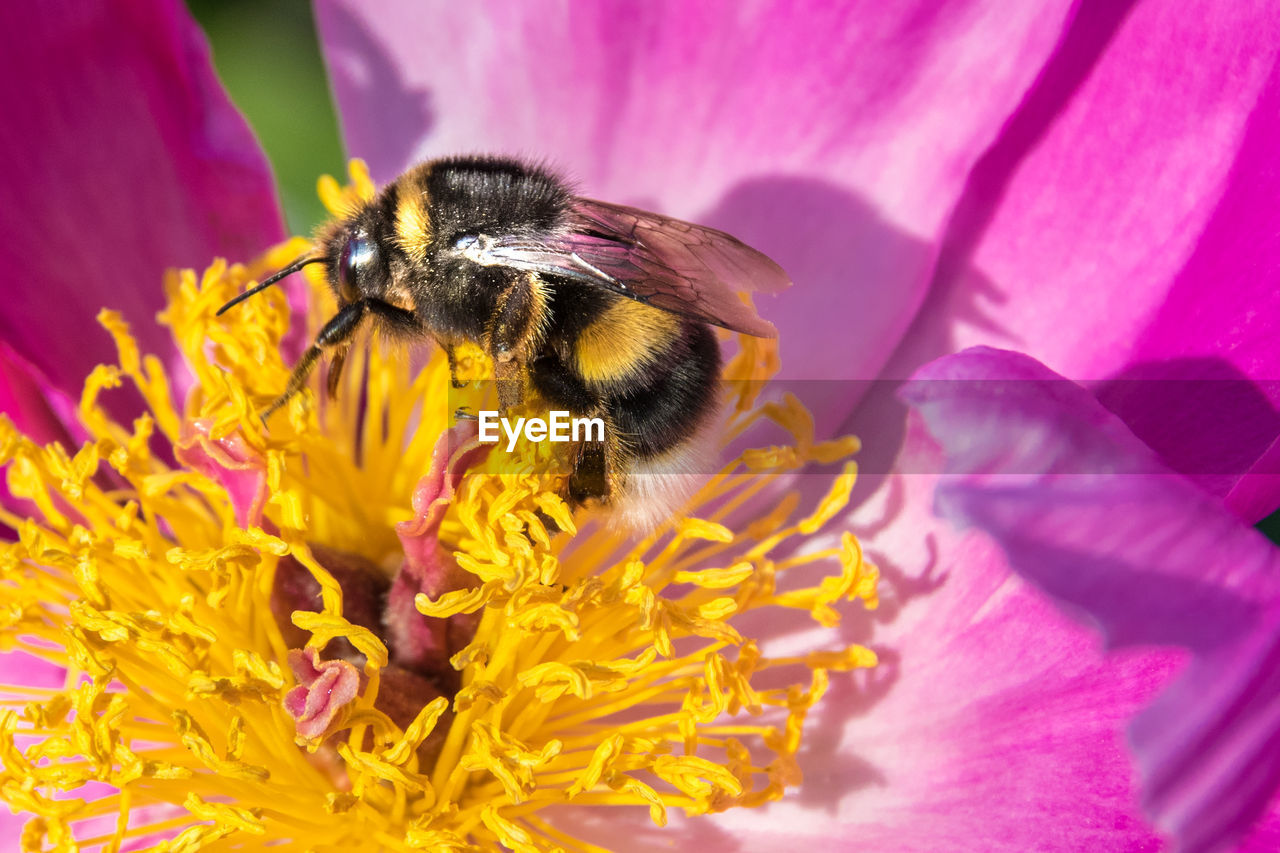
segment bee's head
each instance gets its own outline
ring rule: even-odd
[[[388,257],[381,247],[378,218],[373,210],[367,208],[352,216],[336,223],[320,235],[319,242],[324,256],[328,281],[340,305],[367,299],[383,300],[387,292],[389,276]]]
[[[310,264],[324,264],[328,281],[338,301],[338,312],[325,323],[295,366],[286,389],[263,413],[264,419],[302,389],[312,369],[323,352],[331,353],[327,384],[330,396],[335,395],[352,337],[366,317],[374,316],[387,331],[421,335],[421,326],[411,310],[389,303],[386,298],[392,294],[390,254],[381,241],[377,211],[371,206],[345,219],[335,220],[321,230],[316,239],[316,251],[299,258],[289,265],[228,302],[219,310],[219,314]]]
[[[318,263],[325,264],[327,279],[340,307],[357,302],[382,299],[388,288],[389,271],[386,258],[363,215],[358,215],[346,220],[336,221],[325,228],[317,237],[318,251],[301,257],[223,305],[217,313],[221,314],[242,301],[273,285],[282,279],[308,265]]]
[[[330,283],[341,305],[357,301],[363,298],[379,298],[385,289],[387,274],[385,261],[376,241],[363,229],[357,227],[344,233],[333,243],[333,252],[326,257]]]

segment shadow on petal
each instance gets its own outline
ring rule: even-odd
[[[1280,398],[1276,383],[1256,382],[1225,359],[1201,357],[1144,362],[1129,367],[1094,388],[1098,401],[1120,419],[1172,469],[1185,475],[1210,494],[1224,501],[1241,480],[1253,474],[1280,474],[1280,469],[1268,466],[1264,460],[1280,434],[1280,416],[1270,400]]]
[[[429,135],[435,123],[431,91],[411,85],[360,18],[339,3],[325,3],[316,8],[317,24],[323,32],[341,33],[341,38],[326,38],[324,55],[335,94],[339,99],[344,120],[341,124],[347,150],[355,152],[369,163],[373,179],[381,184],[391,181],[412,164],[418,143]],[[395,132],[387,132],[382,117],[392,117]]]
[[[1280,756],[1276,631],[1280,621],[1280,550],[1193,483],[1172,471],[1084,388],[1066,381],[1026,356],[978,347],[929,365],[902,391],[946,454],[946,475],[938,489],[937,510],[961,526],[983,529],[1006,552],[1011,566],[1053,597],[1061,608],[1098,626],[1110,648],[1164,646],[1191,652],[1191,665],[1131,726],[1135,757],[1144,778],[1144,803],[1154,822],[1175,836],[1184,850],[1207,851],[1241,840],[1274,795]]]

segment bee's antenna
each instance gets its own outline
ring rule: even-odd
[[[296,260],[250,289],[232,299],[222,306],[215,314],[219,316],[231,308],[248,298],[277,283],[278,281],[310,264],[321,262],[326,259],[322,256],[306,256]]]

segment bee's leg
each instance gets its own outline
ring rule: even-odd
[[[494,366],[496,383],[500,409],[505,412],[519,405],[523,401],[524,387],[524,374],[523,365],[519,362],[513,360],[502,362],[495,361]]]
[[[571,453],[571,469],[568,478],[565,497],[573,508],[595,501],[606,504],[621,488],[628,456],[611,419],[605,409],[596,409],[588,417],[600,419],[604,426],[602,435],[598,441],[589,427],[585,438],[577,442]]]
[[[583,442],[576,448],[568,480],[566,497],[572,507],[581,506],[594,499],[606,500],[610,492],[609,485],[608,456],[603,442]]]
[[[450,344],[444,346],[448,361],[452,388],[459,389],[464,387],[466,383],[458,379],[457,375],[458,369],[456,356],[454,346]]]
[[[380,326],[381,331],[406,340],[419,340],[425,331],[420,321],[413,312],[379,300],[370,298],[362,301],[369,311],[381,321]]]
[[[487,349],[493,361],[500,405],[505,410],[519,404],[523,398],[525,375],[524,366],[525,356],[534,350],[547,308],[547,293],[539,277],[533,273],[519,275],[502,294],[486,335]]]
[[[330,399],[336,399],[346,358],[350,350],[350,339],[336,347],[330,360],[326,380],[326,391]]]
[[[613,433],[608,417],[601,411],[596,411],[591,417],[599,417],[605,424],[605,441],[578,441],[571,447],[568,455],[569,473],[561,497],[568,505],[571,512],[591,502],[605,503],[620,485],[616,481],[619,471],[619,449],[610,437]],[[552,537],[561,530],[559,524],[549,515],[541,510],[535,510],[536,516]]]
[[[323,351],[337,347],[343,353],[364,315],[368,306],[365,301],[347,303],[321,329],[312,345],[307,349],[294,367],[285,390],[261,415],[263,422],[304,387],[307,379]]]

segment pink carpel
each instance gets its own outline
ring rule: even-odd
[[[360,674],[355,666],[344,660],[319,661],[317,648],[308,648],[301,650],[289,650],[288,661],[299,683],[284,698],[284,709],[295,719],[296,731],[300,736],[310,739],[322,737],[341,710],[356,698],[360,687]]]
[[[477,424],[473,421],[462,421],[442,435],[436,445],[430,470],[419,482],[412,499],[415,518],[396,525],[406,558],[390,587],[384,616],[393,662],[420,672],[452,673],[447,661],[452,653],[462,646],[461,633],[469,637],[474,629],[474,618],[459,615],[448,620],[427,619],[415,608],[414,599],[419,592],[434,598],[445,592],[466,587],[473,579],[457,567],[450,555],[443,553],[438,540],[440,523],[462,477],[469,468],[483,459],[490,447],[479,444]]]
[[[266,459],[237,433],[215,439],[210,436],[213,419],[203,418],[189,421],[187,433],[177,445],[176,454],[180,462],[214,479],[224,487],[232,503],[238,524],[243,528],[260,525],[267,495],[266,472]]]

